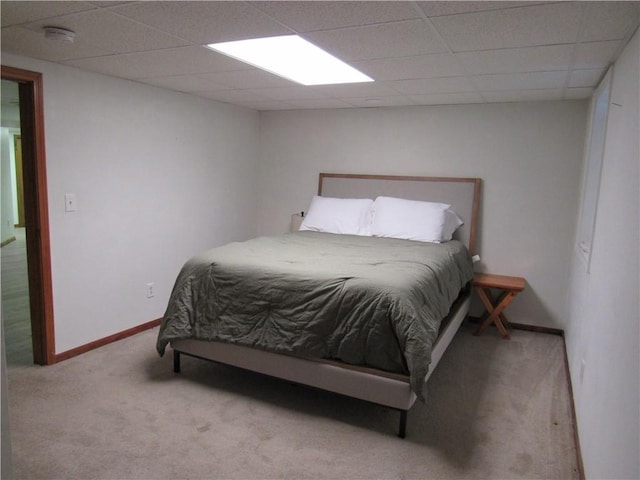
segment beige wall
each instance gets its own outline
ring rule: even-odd
[[[640,281],[640,147],[639,143],[640,121],[640,36],[637,32],[614,66],[611,96],[590,267],[589,273],[575,249],[572,259],[569,311],[566,338],[582,450],[587,478],[640,478],[640,306],[639,301]]]
[[[207,248],[234,240],[247,239],[255,234],[255,219],[258,136],[258,112],[179,93],[49,63],[3,53],[2,64],[43,73],[45,125],[56,352],[62,352],[161,317],[179,269],[189,257]],[[68,213],[64,211],[64,193],[76,193],[78,212]],[[146,299],[146,285],[155,282],[155,298]]]
[[[291,213],[305,209],[316,190],[318,172],[338,172],[480,177],[484,180],[481,216],[480,254],[483,259],[477,269],[502,274],[524,276],[528,283],[526,291],[509,306],[512,320],[529,324],[564,328],[568,279],[578,200],[587,108],[586,101],[478,105],[271,112],[262,112],[260,118],[260,200],[258,225],[262,234],[279,233],[288,228]]]

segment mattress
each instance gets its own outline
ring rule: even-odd
[[[189,260],[178,275],[158,336],[157,349],[162,356],[169,342],[180,339],[212,340],[246,346],[281,354],[326,359],[409,375],[412,389],[419,398],[423,398],[425,382],[429,367],[432,347],[437,337],[440,322],[446,315],[460,291],[472,278],[472,262],[466,247],[456,240],[439,244],[396,239],[332,234],[306,231],[233,243],[207,251]]]

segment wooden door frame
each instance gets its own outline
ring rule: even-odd
[[[41,73],[1,65],[1,78],[17,82],[19,86],[20,100],[20,122],[22,142],[25,222],[27,247],[27,261],[31,318],[31,325],[34,363],[46,365],[55,363],[55,352],[52,285],[47,186],[45,154],[43,89],[43,81]]]

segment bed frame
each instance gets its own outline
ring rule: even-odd
[[[171,341],[175,372],[180,373],[180,356],[185,355],[226,364],[297,383],[345,395],[395,409],[401,412],[398,435],[403,439],[406,434],[407,413],[417,398],[409,384],[409,376],[323,359],[306,358],[278,354],[239,345],[190,339]],[[481,178],[471,178],[362,175],[350,174],[320,173],[318,195],[342,198],[374,198],[379,195],[392,196],[415,200],[449,203],[465,223],[457,231],[455,237],[465,243],[472,255],[476,253],[476,245],[481,187]],[[453,305],[449,314],[442,324],[438,338],[434,345],[428,379],[462,322],[468,314],[471,294],[470,288],[465,288]]]

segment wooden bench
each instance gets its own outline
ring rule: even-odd
[[[507,328],[510,328],[510,324],[503,312],[506,307],[511,303],[518,293],[524,290],[525,284],[525,279],[521,277],[517,277],[482,273],[475,273],[472,284],[486,309],[486,313],[474,335],[480,335],[494,322],[504,340],[510,338]],[[491,294],[491,289],[498,289],[502,291],[496,301]]]

